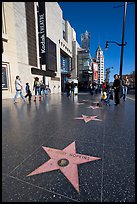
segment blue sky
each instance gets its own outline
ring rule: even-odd
[[[105,69],[109,67],[114,67],[110,74],[110,81],[113,81],[113,74],[118,73],[119,75],[120,59],[121,47],[114,44],[109,44],[109,48],[106,52],[105,47],[105,42],[111,40],[115,41],[121,44],[122,38],[122,31],[123,17],[124,7],[113,8],[113,7],[123,5],[123,2],[58,2],[63,12],[63,16],[65,20],[68,20],[76,32],[77,40],[81,46],[81,34],[87,30],[90,34],[91,38],[90,39],[90,51],[93,58],[97,49],[99,42],[104,54]],[[125,41],[128,44],[124,47],[123,70],[122,74],[128,74],[135,70],[135,4],[129,4],[127,7],[126,23],[125,30]]]

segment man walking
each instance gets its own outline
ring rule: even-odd
[[[115,78],[114,81],[113,85],[115,96],[115,104],[116,106],[120,104],[120,84],[121,86],[120,81],[117,74],[115,74],[114,77]]]
[[[23,87],[19,76],[16,76],[15,85],[16,93],[14,97],[14,103],[18,102],[16,100],[19,94],[20,94],[21,97],[24,101],[25,103],[26,100],[22,93],[22,91]]]

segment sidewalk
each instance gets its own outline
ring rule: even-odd
[[[14,104],[12,99],[2,101],[2,193],[2,202],[135,202],[135,101],[128,98],[132,97],[134,99],[130,94],[125,102],[122,101],[119,107],[114,106],[111,100],[111,106],[105,106],[93,109],[94,103],[98,101],[99,95],[92,96],[89,94],[81,94],[77,96],[69,98],[64,95],[52,94],[35,103],[28,104],[20,100],[17,104]],[[31,172],[32,176],[28,176]],[[41,169],[37,170],[38,166]]]

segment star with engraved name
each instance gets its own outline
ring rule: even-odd
[[[98,117],[96,116],[90,116],[82,115],[82,117],[77,117],[74,119],[80,119],[85,121],[85,123],[86,123],[92,120],[103,121],[101,120],[95,117]]]
[[[83,105],[85,103],[79,102],[77,102],[77,105]]]
[[[42,146],[42,147],[46,153],[50,156],[51,159],[47,161],[40,166],[36,169],[27,175],[27,177],[39,174],[44,173],[51,171],[60,169],[60,170],[70,182],[77,191],[79,194],[79,184],[78,173],[78,169],[77,165],[80,164],[89,162],[101,159],[102,158],[90,156],[76,153],[76,148],[75,141],[62,150],[46,147]]]
[[[90,101],[88,100],[82,99],[84,100],[81,100],[85,102]]]
[[[90,106],[87,108],[97,109],[101,107],[98,106]]]

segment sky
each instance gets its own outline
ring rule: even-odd
[[[104,58],[104,64],[105,70],[109,67],[111,68],[110,81],[114,80],[113,76],[117,73],[119,75],[120,63],[121,46],[111,43],[109,46],[108,50],[105,49],[105,45],[106,41],[115,41],[121,44],[122,42],[122,29],[123,21],[124,7],[118,7],[124,4],[123,2],[58,2],[62,10],[64,19],[69,21],[70,24],[74,29],[76,33],[76,39],[81,47],[81,34],[87,30],[90,34],[90,53],[94,59],[96,50],[99,44],[103,50]],[[128,43],[124,48],[123,65],[122,74],[129,74],[135,70],[135,5],[133,2],[129,2],[133,4],[127,5],[126,19],[125,30],[125,36],[124,41]]]

